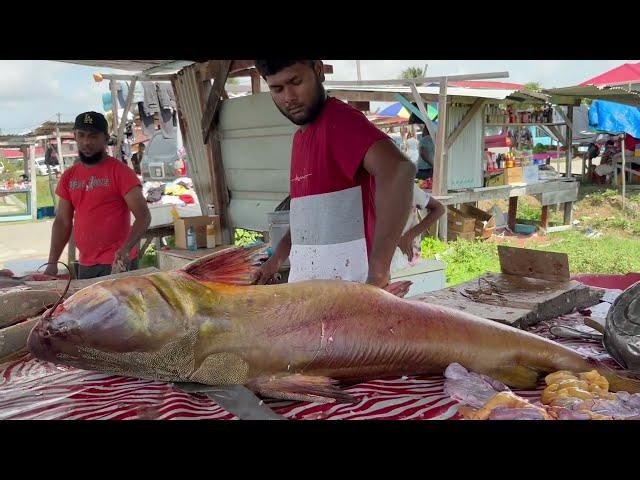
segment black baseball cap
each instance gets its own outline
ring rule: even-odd
[[[102,114],[92,111],[82,113],[76,117],[74,126],[74,130],[91,130],[101,132],[108,135],[108,124],[106,118]]]

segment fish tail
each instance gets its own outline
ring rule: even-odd
[[[624,391],[630,393],[640,393],[640,379],[632,377],[629,373],[624,374],[609,367],[598,361],[595,361],[595,368],[599,374],[605,377],[609,383],[609,389],[613,392]]]
[[[245,248],[241,247],[234,247],[217,252],[211,254],[196,260],[186,265],[182,270],[193,277],[197,280],[201,281],[221,283],[231,285],[251,285],[255,281],[257,268],[260,266],[260,259],[268,246],[261,243],[261,245]]]

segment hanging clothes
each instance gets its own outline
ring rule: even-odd
[[[170,109],[166,109],[162,108],[160,114],[160,125],[163,137],[167,139],[176,137],[176,132],[174,124],[174,111]]]
[[[119,109],[125,109],[126,99],[128,95],[128,86],[127,84],[123,82],[119,82],[117,85],[117,94],[119,106]]]
[[[154,136],[155,128],[154,119],[153,115],[147,115],[143,102],[139,102],[138,105],[139,114],[141,121],[141,128],[143,133],[148,137]]]
[[[144,102],[145,98],[144,93],[144,89],[142,83],[138,81],[135,85],[134,90],[132,102],[133,104],[137,104],[141,102]]]
[[[144,111],[147,116],[153,116],[155,113],[159,113],[160,108],[156,83],[152,82],[142,82],[144,93]]]
[[[175,96],[171,85],[167,83],[157,83],[158,98],[160,107],[160,124],[162,132],[164,138],[175,138],[176,134],[175,129],[175,125],[174,112],[176,108]]]

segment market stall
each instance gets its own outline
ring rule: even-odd
[[[326,82],[328,93],[344,100],[389,102],[398,101],[423,121],[427,115],[426,102],[438,101],[439,125],[445,124],[445,132],[441,133],[428,118],[425,123],[436,143],[436,150],[432,194],[445,205],[456,205],[490,199],[509,198],[509,227],[514,231],[518,197],[524,195],[537,195],[542,203],[543,220],[547,218],[548,205],[565,204],[564,225],[570,224],[572,203],[577,197],[579,185],[572,177],[569,161],[564,179],[539,164],[530,152],[509,156],[509,163],[503,162],[499,167],[485,152],[485,127],[518,127],[539,126],[545,128],[565,145],[572,145],[571,128],[566,129],[565,139],[556,128],[569,124],[574,101],[568,107],[567,122],[553,122],[552,112],[553,106],[545,95],[502,85],[497,81],[488,85],[475,83],[476,78],[502,78],[506,73],[463,76],[436,77],[427,79],[370,81],[364,82]],[[438,233],[441,239],[447,239],[448,220],[444,216],[439,223]],[[464,87],[452,86],[452,81],[465,80]],[[534,106],[526,109],[518,108],[522,104]],[[548,230],[546,221],[542,221],[542,227]],[[412,105],[415,100],[419,108]]]

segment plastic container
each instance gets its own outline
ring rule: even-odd
[[[207,248],[214,248],[216,245],[216,234],[215,225],[211,224],[206,226],[206,236]]]
[[[186,236],[187,246],[188,250],[195,251],[197,250],[197,245],[195,228],[191,225],[187,230]]]
[[[289,210],[284,211],[272,212],[267,213],[267,218],[269,226],[269,236],[272,249],[275,251],[280,241],[286,234],[289,229]],[[290,266],[288,258],[283,264],[283,266]]]

